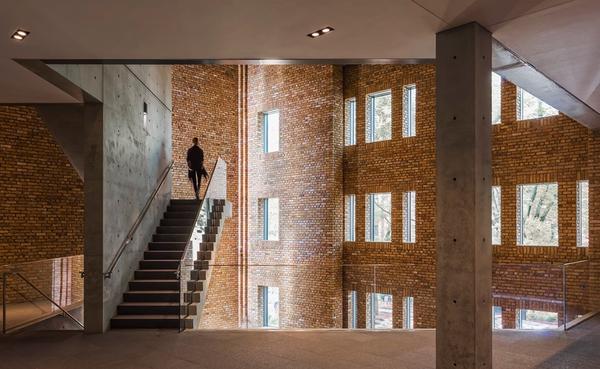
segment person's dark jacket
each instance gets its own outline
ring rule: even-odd
[[[187,152],[187,161],[190,165],[190,169],[196,170],[200,170],[203,168],[204,156],[203,150],[198,146],[194,144]]]

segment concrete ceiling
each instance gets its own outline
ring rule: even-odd
[[[340,0],[336,1],[320,0],[288,1],[266,0],[232,0],[210,1],[189,0],[103,1],[57,0],[51,1],[20,0],[3,4],[0,16],[0,103],[72,102],[72,98],[23,68],[10,59],[73,59],[172,60],[189,61],[223,59],[435,59],[435,32],[471,21],[477,21],[492,31],[495,38],[594,109],[600,111],[600,47],[600,0]],[[317,39],[309,39],[306,34],[324,26],[333,26],[336,31]],[[19,27],[32,32],[22,43],[9,37]]]

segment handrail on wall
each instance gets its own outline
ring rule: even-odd
[[[107,271],[103,273],[104,278],[111,278],[112,273],[117,263],[127,246],[131,243],[133,239],[133,235],[141,223],[157,194],[160,189],[165,181],[169,173],[172,169],[175,161],[171,161],[169,165],[163,170],[159,184],[155,188],[151,195],[148,199],[144,207],[133,224],[110,263]]]

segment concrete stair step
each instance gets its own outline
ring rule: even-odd
[[[164,290],[162,291],[129,291],[124,293],[124,302],[179,302],[180,295],[178,290]]]
[[[177,280],[177,269],[148,269],[146,270],[135,270],[134,275],[135,280]]]
[[[180,289],[179,288],[180,281],[176,280],[134,280],[129,282],[129,287],[130,291],[168,291]]]
[[[178,260],[141,260],[140,263],[140,269],[144,270],[145,269],[177,269],[179,266],[180,261]]]
[[[190,227],[194,225],[194,223],[195,219],[191,218],[190,219],[182,218],[171,218],[167,219],[163,218],[160,222],[160,226],[188,226]]]
[[[157,229],[157,233],[160,234],[189,234],[192,229],[192,228],[191,224],[190,226],[158,226]]]
[[[164,328],[178,329],[180,324],[180,318],[179,314],[168,315],[150,314],[148,315],[118,315],[111,319],[111,328],[116,329],[131,328],[152,329],[161,328],[166,329]],[[183,324],[188,324],[184,320]]]
[[[149,245],[149,251],[184,251],[185,248],[187,243],[185,242],[150,242]]]
[[[179,302],[125,302],[118,305],[117,310],[118,315],[165,315],[176,315],[181,309]]]
[[[189,238],[189,233],[185,233],[187,234],[154,234],[153,237],[152,241],[155,242],[187,242]]]
[[[180,212],[167,212],[164,214],[164,218],[169,219],[195,219],[196,215],[196,212],[182,211]]]
[[[171,199],[169,204],[172,205],[195,205],[199,206],[200,205],[202,200],[188,199]]]
[[[156,250],[149,251],[144,251],[144,260],[180,260],[183,255],[183,251],[179,251],[161,250],[160,251]]]
[[[191,212],[195,212],[199,209],[199,205],[176,204],[174,205],[169,205],[167,208],[167,212],[179,212],[184,211]]]

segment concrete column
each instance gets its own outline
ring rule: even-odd
[[[437,34],[436,41],[437,77],[436,92],[437,218],[436,226],[437,248],[437,325],[436,340],[437,368],[492,368],[491,296],[492,260],[491,235],[491,129],[490,121],[491,107],[491,34],[477,23],[470,23]]]

